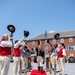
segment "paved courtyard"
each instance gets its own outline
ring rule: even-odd
[[[70,75],[75,75],[75,63],[66,63],[65,66],[65,74]],[[7,75],[13,75],[13,63],[10,64],[9,74]],[[32,63],[32,67],[33,69],[37,69],[37,64],[36,63]],[[45,63],[44,65],[44,70],[45,68]],[[49,74],[47,71],[47,75]],[[27,74],[30,75],[30,73]],[[58,73],[57,75],[59,75]],[[18,75],[19,75],[19,74],[18,73]]]

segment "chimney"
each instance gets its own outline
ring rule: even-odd
[[[47,31],[45,31],[45,37],[47,37]]]

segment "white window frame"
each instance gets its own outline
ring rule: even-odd
[[[32,45],[36,44],[35,43],[35,41],[32,41]]]
[[[45,40],[45,44],[48,44],[47,41],[48,40]]]
[[[75,50],[75,46],[66,46],[66,50]]]
[[[56,44],[56,39],[52,39],[52,43],[55,44]]]
[[[64,38],[61,38],[60,41],[62,43],[64,43]]]
[[[45,51],[48,51],[48,46],[46,46],[45,49]]]
[[[69,42],[73,42],[73,38],[71,36],[69,39]]]

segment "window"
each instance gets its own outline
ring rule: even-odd
[[[66,50],[75,50],[75,46],[66,46]]]
[[[32,41],[32,45],[36,44],[34,43],[36,42]]]
[[[47,41],[48,40],[45,40],[45,44],[48,44]]]
[[[62,37],[60,40],[61,43],[64,43],[64,39]]]
[[[70,37],[69,40],[69,42],[73,42],[73,38]]]
[[[31,48],[30,51],[31,49],[31,54],[32,54],[36,53],[34,52],[35,48]]]
[[[65,49],[68,50],[68,46],[66,46]]]
[[[42,43],[42,41],[40,41],[40,46]]]
[[[56,42],[55,38],[54,40],[53,38],[52,43],[55,44]]]
[[[46,51],[48,51],[48,47],[46,45],[45,50]]]

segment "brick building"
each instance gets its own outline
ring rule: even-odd
[[[27,45],[29,49],[33,49],[31,48],[36,49],[34,48],[38,47],[38,40],[40,40],[41,45],[46,54],[48,53],[48,50],[51,50],[51,46],[47,43],[47,38],[52,45],[56,43],[64,43],[65,45],[67,56],[67,60],[69,56],[74,56],[75,58],[75,30],[72,31],[56,32],[50,33],[41,34],[29,40],[28,39]],[[54,37],[54,35],[57,33],[61,34],[60,35],[59,39],[57,41]]]

